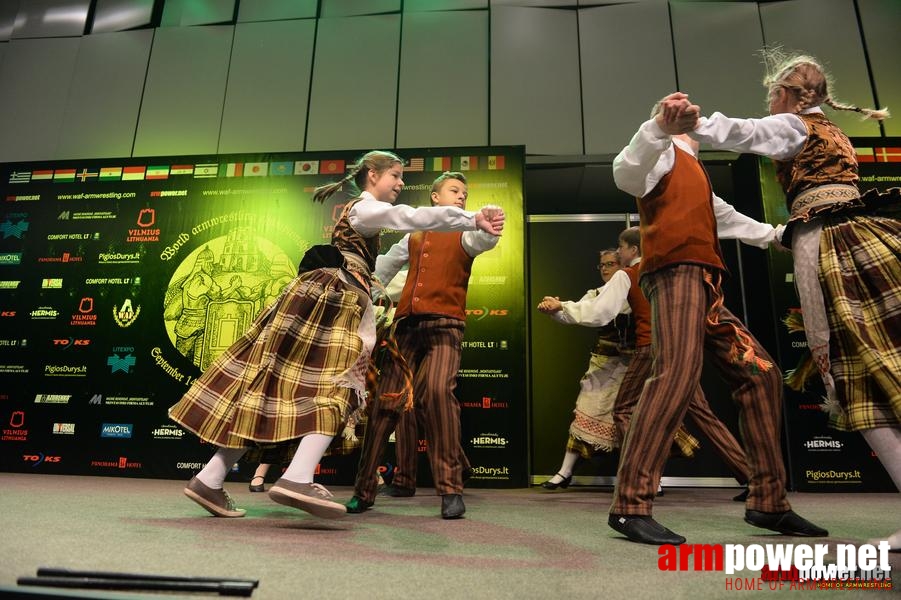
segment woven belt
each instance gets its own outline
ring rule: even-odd
[[[809,189],[802,192],[792,202],[790,211],[792,220],[799,219],[807,220],[807,215],[818,212],[818,209],[828,206],[857,200],[860,196],[857,186],[841,184],[830,184]]]

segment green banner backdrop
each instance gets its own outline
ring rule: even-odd
[[[0,165],[0,192],[4,201],[0,215],[0,469],[5,471],[151,477],[185,479],[204,464],[213,450],[167,419],[167,411],[203,369],[234,341],[295,275],[300,258],[308,247],[329,241],[333,224],[348,196],[340,193],[321,206],[310,201],[314,187],[338,179],[362,152],[340,152],[105,159]],[[470,485],[507,487],[527,485],[525,309],[522,146],[485,148],[404,149],[406,186],[398,202],[428,206],[431,181],[444,170],[461,170],[469,180],[469,209],[493,203],[505,209],[508,223],[498,247],[475,260],[468,296],[468,313],[458,396],[463,408],[464,444],[475,470]],[[357,455],[324,457],[318,476],[323,484],[352,484]],[[383,253],[402,235],[385,231],[382,241]]]

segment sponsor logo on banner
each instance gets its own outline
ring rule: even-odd
[[[458,370],[458,377],[478,379],[509,379],[509,374],[500,369],[481,369],[468,368]]]
[[[85,285],[133,285],[137,286],[141,284],[141,277],[136,277],[132,278],[126,277],[116,277],[112,278],[102,277],[94,277],[90,278],[85,278]]]
[[[16,317],[18,311],[14,310],[0,310],[0,317],[5,318],[12,318]]]
[[[82,256],[74,255],[69,252],[63,252],[61,256],[41,257],[36,258],[38,263],[80,263],[84,260]]]
[[[70,322],[70,326],[96,326],[97,322],[97,315],[93,313],[94,307],[94,301],[93,297],[84,297],[79,301],[78,312],[71,315]]]
[[[132,325],[137,319],[140,313],[141,309],[140,305],[133,309],[131,298],[127,298],[120,307],[113,306],[113,314],[114,320],[119,327],[126,328]]]
[[[42,306],[30,311],[29,315],[32,320],[54,320],[60,315],[59,311],[52,307],[48,306]]]
[[[153,400],[149,397],[121,396],[107,396],[105,399],[99,394],[91,398],[90,404],[98,404],[102,403],[109,406],[153,406],[154,404]]]
[[[56,220],[107,220],[117,218],[117,213],[110,211],[72,211],[66,210],[59,213]],[[95,233],[95,239],[99,239],[99,233]],[[77,238],[80,239],[88,239],[86,238]]]
[[[87,365],[58,365],[46,364],[43,371],[45,377],[86,377],[88,373]]]
[[[6,195],[6,202],[15,202],[40,201],[40,194],[30,194],[26,195]]]
[[[53,423],[52,430],[52,434],[63,435],[75,435],[75,423]]]
[[[0,266],[16,266],[21,264],[22,253],[0,253]]]
[[[131,373],[133,368],[136,363],[136,357],[132,354],[134,351],[134,347],[116,347],[112,349],[112,354],[107,359],[107,364],[110,368],[112,374],[119,372],[127,374]]]
[[[65,349],[74,348],[84,348],[89,346],[92,340],[85,338],[73,338],[60,338],[52,340],[52,346]]]
[[[484,396],[478,401],[469,400],[461,402],[461,405],[466,408],[489,409],[505,409],[509,408],[509,403],[505,401],[500,401],[493,397],[489,396]]]
[[[23,461],[30,465],[34,468],[46,463],[47,464],[57,464],[61,462],[61,456],[55,455],[46,455],[42,453],[32,453],[30,454],[23,454]]]
[[[21,240],[28,231],[30,226],[29,221],[25,218],[29,215],[26,213],[13,213],[7,215],[4,221],[0,223],[0,235],[2,235],[2,239],[6,239],[13,238]]]
[[[508,441],[506,438],[496,433],[482,433],[471,438],[470,443],[473,448],[481,448],[479,449],[490,448],[501,449],[506,448]]]
[[[68,404],[73,395],[70,394],[37,394],[36,393],[34,403],[52,404]]]
[[[0,364],[0,374],[29,374],[29,368],[24,365],[16,364]]]
[[[128,234],[125,241],[131,243],[158,242],[160,234],[160,229],[154,227],[156,220],[156,210],[152,208],[141,208],[137,215],[136,222],[137,227],[128,229]]]
[[[181,462],[176,462],[176,470],[182,470],[197,471],[202,469],[206,464],[202,462]]]
[[[0,348],[22,348],[26,347],[28,343],[27,338],[4,338],[0,340]]]
[[[803,445],[806,450],[810,452],[839,452],[843,447],[843,443],[827,435],[828,436],[817,436],[812,439],[805,441]]]
[[[133,424],[108,423],[104,423],[101,427],[100,437],[105,438],[132,438],[133,432]]]
[[[27,441],[29,430],[24,428],[25,422],[25,412],[21,410],[16,410],[11,412],[8,421],[8,426],[3,428],[0,434],[0,441]]]
[[[504,350],[508,349],[508,340],[493,340],[491,341],[475,340],[465,341],[461,342],[461,348],[466,349],[477,349],[481,350],[488,349],[488,350],[495,349],[500,349]]]
[[[89,466],[97,468],[108,468],[124,470],[139,469],[143,468],[142,463],[134,461],[129,461],[127,457],[121,456],[116,459],[97,459],[89,461]]]
[[[509,480],[510,476],[509,467],[505,466],[472,466],[472,479],[505,480]]]
[[[818,469],[812,468],[805,470],[805,476],[807,483],[832,485],[837,484],[861,484],[861,471],[856,469],[852,469],[844,471],[829,469]]]
[[[0,280],[0,290],[16,290],[21,282],[20,280]]]
[[[467,317],[477,321],[489,317],[504,317],[509,316],[509,310],[505,308],[496,308],[482,307],[480,308],[473,308],[471,309],[467,308],[465,312]]]
[[[42,289],[62,289],[63,285],[63,278],[44,278],[41,285]]]
[[[136,264],[140,262],[141,256],[140,252],[102,252],[98,254],[97,265],[120,264]]]
[[[324,467],[323,468],[321,464],[317,464],[314,473],[316,475],[337,475],[338,473],[337,468],[331,467]]]
[[[167,440],[180,440],[185,435],[185,431],[178,427],[172,424],[167,423],[159,426],[151,431],[151,434],[154,439]]]
[[[69,232],[67,233],[55,233],[47,234],[46,239],[49,241],[84,241],[89,240],[98,241],[100,238],[100,232]]]

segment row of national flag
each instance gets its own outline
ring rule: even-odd
[[[893,147],[870,147],[868,148],[855,148],[858,163],[891,162],[901,162],[901,148]]]
[[[98,181],[119,181],[162,180],[182,176],[198,178],[313,175],[344,175],[346,167],[345,160],[314,160],[310,161],[277,161],[265,162],[207,163],[89,168],[76,169],[72,168],[56,169],[24,170],[13,171],[9,177],[9,184],[49,181],[63,183]],[[486,156],[475,156],[411,158],[405,167],[408,172],[436,171],[440,172],[453,170],[468,171],[481,169],[500,170],[505,169],[505,157],[501,155]]]
[[[197,178],[284,176],[301,175],[345,175],[345,160],[320,160],[318,161],[284,161],[229,163],[220,164],[207,163],[89,168],[75,169],[71,168],[59,169],[19,170],[12,172],[9,177],[9,184],[48,181],[60,183],[99,181],[120,181],[163,180],[181,176]]]
[[[501,155],[492,155],[487,157],[471,156],[410,158],[405,167],[405,171],[410,172],[435,171],[440,172],[456,170],[457,171],[467,171],[483,169],[492,170],[505,170],[505,157]]]

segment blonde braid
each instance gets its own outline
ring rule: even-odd
[[[835,110],[853,111],[862,115],[862,119],[873,119],[879,121],[881,121],[892,116],[887,108],[879,109],[868,109],[859,107],[855,105],[840,103],[832,99],[831,97],[827,97],[823,102]]]

